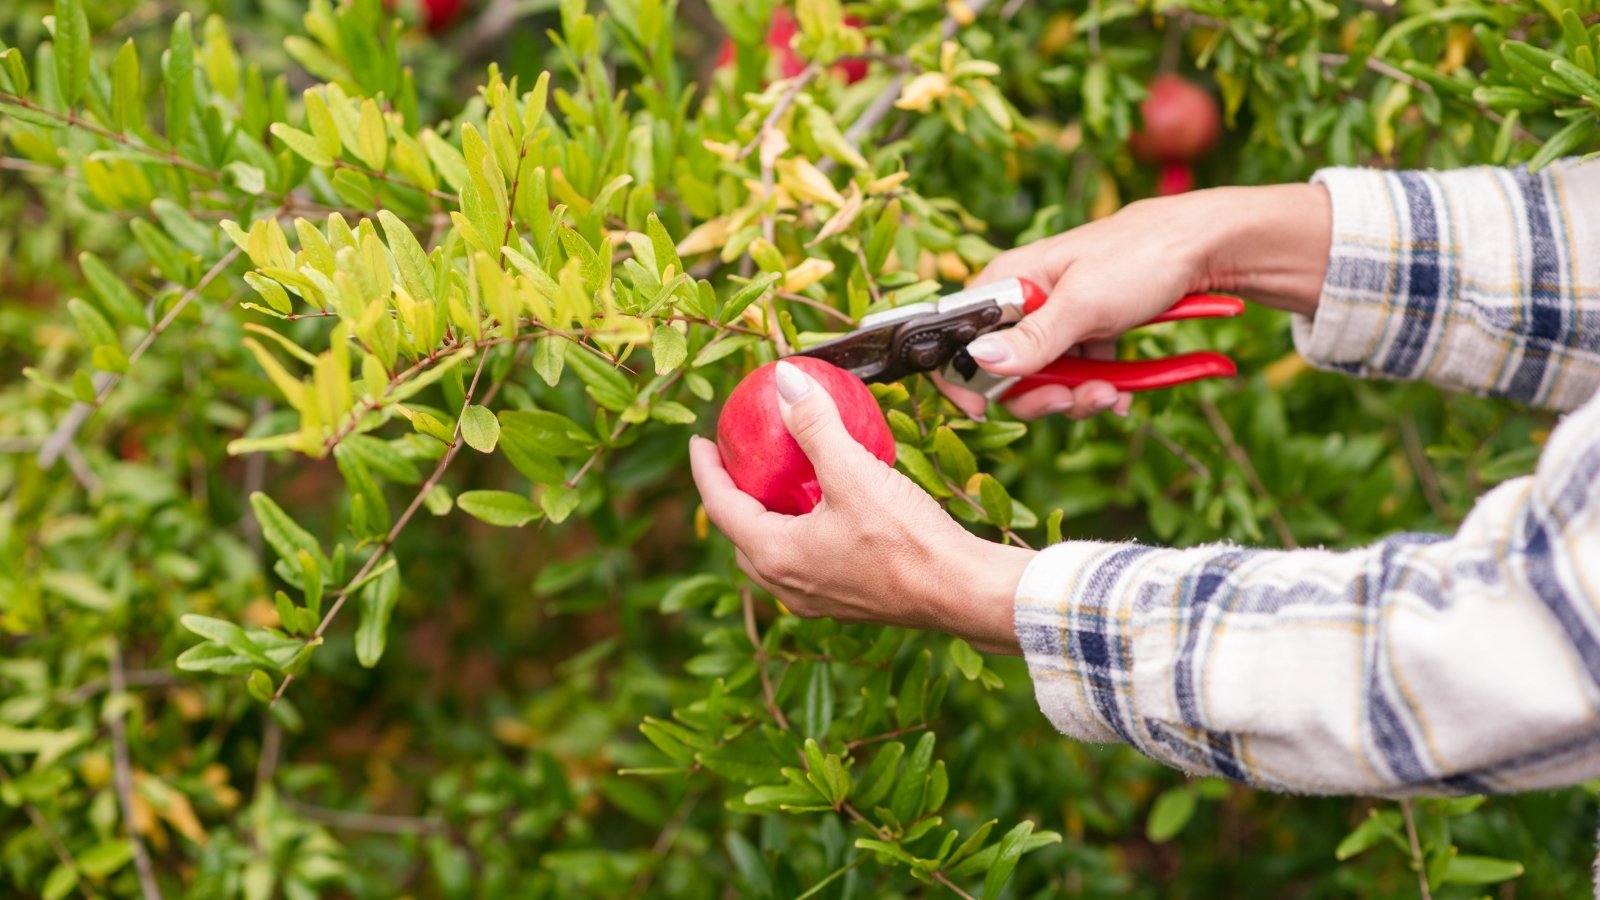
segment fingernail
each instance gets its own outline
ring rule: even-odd
[[[812,380],[796,366],[788,362],[778,362],[775,371],[776,389],[781,399],[790,404],[797,403],[811,391]]]
[[[1001,337],[993,335],[985,335],[968,344],[966,348],[968,353],[976,360],[982,363],[996,364],[1008,361],[1012,355],[1011,350],[1006,342]]]
[[[1118,397],[1112,396],[1095,401],[1094,405],[1094,409],[1102,411],[1109,409],[1117,403]]]
[[[1063,413],[1073,408],[1075,404],[1073,399],[1069,398],[1050,403],[1045,409],[1046,414]]]

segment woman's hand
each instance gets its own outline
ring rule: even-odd
[[[779,363],[776,374],[779,407],[786,426],[814,466],[824,498],[808,515],[789,516],[769,511],[735,486],[723,467],[716,443],[697,437],[691,439],[691,464],[707,515],[736,545],[739,567],[798,615],[941,631],[962,637],[983,651],[1020,653],[1012,624],[1014,591],[1033,552],[982,540],[964,530],[926,492],[858,444],[845,429],[832,398],[798,367]]]
[[[1049,292],[1047,304],[1012,328],[978,338],[967,349],[984,369],[1007,376],[1033,373],[1075,347],[1088,355],[1109,357],[1115,349],[1108,341],[1168,309],[1185,294],[1207,291],[1239,292],[1258,302],[1307,315],[1313,312],[1321,289],[1331,240],[1331,212],[1326,190],[1319,184],[1214,189],[1133,203],[1106,218],[998,255],[973,282],[974,286],[1013,277],[1030,279]],[[1056,412],[1080,419],[1108,409],[1124,414],[1132,398],[1100,380],[1073,387],[1050,386],[1036,389],[1006,404],[1015,415],[1029,419]],[[970,415],[983,415],[984,398],[957,386],[941,383],[941,388]]]

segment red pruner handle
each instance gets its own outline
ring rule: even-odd
[[[1184,296],[1166,311],[1147,321],[1143,325],[1198,318],[1225,318],[1241,315],[1245,309],[1244,300],[1230,295],[1210,293],[1198,293]],[[1017,278],[1024,300],[1024,314],[1031,314],[1044,305],[1049,295],[1032,280]]]
[[[1134,392],[1171,387],[1202,379],[1231,377],[1238,371],[1234,362],[1223,354],[1211,351],[1198,351],[1166,358],[1146,360],[1102,360],[1071,356],[1059,359],[1038,372],[1021,378],[1002,396],[1001,400],[1011,400],[1042,386],[1059,385],[1074,388],[1086,382],[1095,380],[1106,381],[1120,391]]]
[[[1143,323],[1144,326],[1166,322],[1200,318],[1227,318],[1241,315],[1245,309],[1245,302],[1237,297],[1220,294],[1203,293],[1186,295],[1165,312]]]

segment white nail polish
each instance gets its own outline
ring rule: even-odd
[[[992,364],[1003,363],[1011,358],[1011,350],[1005,341],[998,336],[986,335],[979,338],[968,344],[966,348],[968,353],[978,362]]]
[[[790,404],[797,403],[811,391],[812,380],[798,367],[791,363],[780,361],[775,368],[775,379],[776,389],[781,399]]]

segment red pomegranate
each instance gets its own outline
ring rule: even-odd
[[[1129,145],[1135,156],[1147,163],[1191,161],[1206,153],[1220,137],[1221,123],[1219,108],[1211,93],[1199,86],[1175,74],[1161,74],[1150,83],[1147,96],[1140,107],[1144,126],[1130,137]]]
[[[1155,193],[1159,196],[1167,196],[1184,193],[1193,189],[1195,185],[1195,180],[1193,171],[1187,163],[1179,162],[1167,162],[1162,168],[1158,178]]]
[[[812,463],[788,431],[780,415],[775,380],[776,363],[769,363],[748,374],[734,389],[723,408],[717,426],[718,445],[723,462],[735,485],[761,502],[770,511],[799,516],[811,511],[823,496]],[[891,466],[895,458],[895,441],[875,398],[862,381],[850,373],[821,360],[797,356],[785,359],[809,375],[833,398],[847,431],[876,457]]]
[[[789,78],[797,76],[805,69],[807,62],[798,56],[792,46],[793,39],[798,32],[797,22],[786,7],[777,7],[774,11],[765,42],[777,60],[782,77]],[[867,62],[861,59],[848,59],[834,65],[834,69],[843,75],[847,84],[852,84],[866,76]],[[736,57],[735,44],[729,39],[724,39],[715,67],[719,69],[733,65]],[[856,17],[846,16],[845,25],[858,28],[861,23]]]

